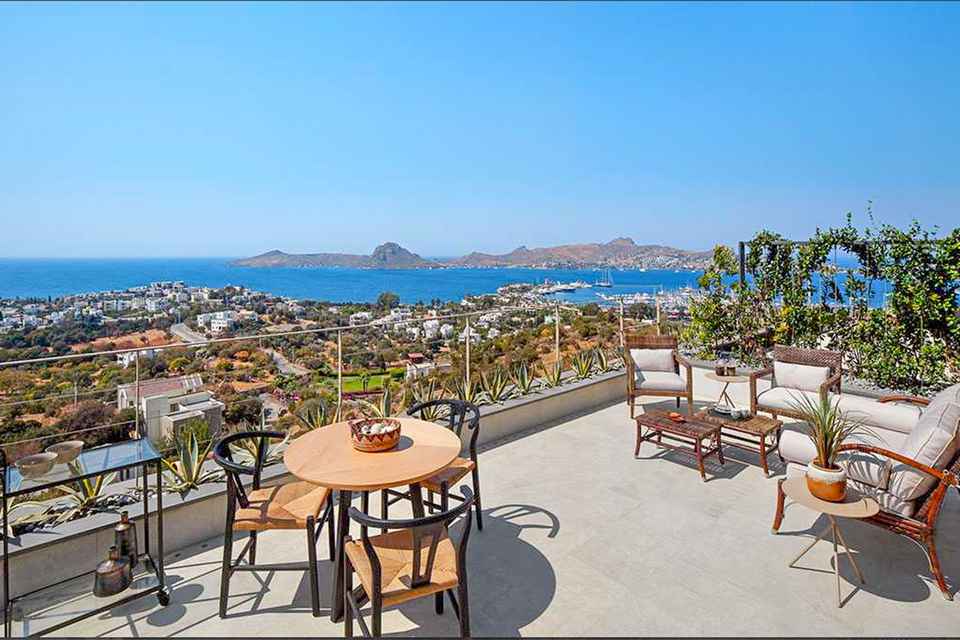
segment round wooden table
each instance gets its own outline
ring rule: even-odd
[[[787,564],[790,568],[819,541],[823,539],[827,533],[832,533],[837,602],[838,609],[842,606],[840,587],[838,538],[847,552],[847,557],[854,569],[861,583],[866,582],[850,551],[833,516],[859,519],[871,517],[879,512],[879,505],[874,499],[860,495],[848,488],[846,499],[842,502],[829,502],[813,496],[810,492],[804,477],[783,480],[779,483],[778,492],[789,497],[795,502],[826,515],[830,522],[801,553]],[[779,523],[774,528],[775,534]]]
[[[750,380],[749,376],[735,375],[719,375],[714,372],[708,372],[704,374],[708,379],[725,384],[718,398],[718,406],[725,398],[729,406],[735,406],[727,391],[730,384],[738,384],[747,382]]]
[[[307,433],[294,440],[284,453],[283,460],[290,473],[300,480],[340,491],[337,531],[337,546],[331,619],[338,622],[343,613],[343,546],[349,531],[349,509],[353,491],[366,492],[409,485],[413,509],[415,517],[422,517],[424,512],[418,483],[435,475],[450,465],[461,452],[461,439],[452,431],[440,425],[411,418],[395,418],[401,422],[401,436],[397,447],[388,451],[372,453],[357,451],[353,446],[348,422],[335,423]]]

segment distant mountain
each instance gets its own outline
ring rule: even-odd
[[[523,245],[506,254],[497,255],[476,252],[443,262],[450,266],[489,267],[498,266],[571,268],[613,267],[620,268],[683,268],[696,269],[705,267],[712,259],[712,251],[698,252],[657,245],[637,245],[631,238],[621,237],[605,243],[574,244],[530,249]]]
[[[589,268],[602,267],[635,269],[639,268],[660,269],[702,269],[708,265],[712,257],[712,251],[698,252],[657,245],[637,245],[631,238],[621,237],[606,243],[572,244],[553,247],[529,248],[522,246],[506,254],[499,255],[475,252],[461,257],[441,260],[428,260],[392,242],[381,244],[369,256],[337,253],[291,254],[275,250],[254,257],[233,261],[230,266],[252,266],[261,267],[294,266],[348,267],[370,269],[425,269],[451,267],[532,267],[555,268]]]
[[[373,269],[417,269],[440,268],[444,265],[425,259],[392,242],[378,245],[370,256],[363,255],[332,253],[298,254],[289,254],[279,250],[274,250],[260,255],[231,262],[229,266],[276,267],[343,267]]]

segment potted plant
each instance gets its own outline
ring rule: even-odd
[[[815,497],[832,502],[841,502],[845,499],[846,481],[846,471],[838,465],[836,459],[841,447],[849,437],[864,430],[862,421],[852,420],[834,404],[827,399],[821,398],[815,401],[804,394],[800,394],[791,405],[808,428],[808,436],[816,448],[817,454],[816,458],[808,464],[806,475],[808,488]]]

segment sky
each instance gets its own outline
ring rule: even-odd
[[[369,253],[380,242],[394,241],[422,255],[439,256],[631,237],[637,242],[701,249],[748,238],[763,228],[800,240],[819,226],[842,225],[848,210],[864,226],[868,199],[878,221],[957,227],[960,213],[960,4],[714,4],[454,4],[0,3],[0,256],[241,256],[269,251]]]

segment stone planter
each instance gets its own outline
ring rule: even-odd
[[[823,500],[833,502],[841,502],[845,499],[846,481],[846,472],[843,468],[831,469],[826,469],[811,461],[807,468],[806,475],[807,485],[812,495]]]

